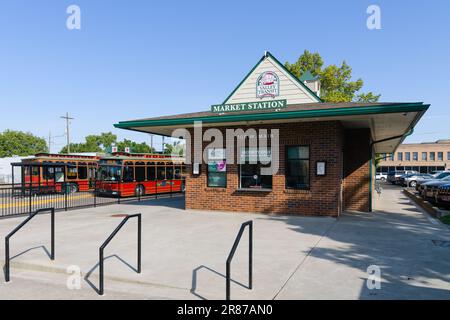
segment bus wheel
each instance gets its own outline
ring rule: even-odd
[[[137,187],[136,185],[135,192],[135,196],[141,196],[145,195],[145,189],[143,185],[138,185]]]

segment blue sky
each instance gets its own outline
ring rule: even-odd
[[[381,101],[422,101],[433,104],[407,142],[431,141],[450,137],[450,105],[450,2],[445,0],[425,1],[298,1],[206,1],[34,0],[0,0],[0,131],[7,129],[25,130],[47,138],[50,129],[55,137],[64,134],[64,121],[58,118],[68,110],[74,118],[71,135],[74,142],[82,141],[85,135],[111,131],[121,138],[130,138],[139,141],[149,141],[148,135],[113,129],[113,123],[123,120],[205,110],[212,104],[220,103],[240,81],[267,49],[281,61],[295,61],[305,49],[320,53],[327,64],[338,63],[345,59],[353,68],[354,78],[361,77],[366,82],[363,90],[382,94]],[[366,27],[366,9],[371,3],[381,6],[382,30],[369,31]],[[67,30],[66,25],[66,9],[71,3],[81,7],[81,30]],[[58,151],[65,143],[63,136],[56,139],[52,151]]]

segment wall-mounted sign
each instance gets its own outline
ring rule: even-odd
[[[207,148],[208,156],[208,160],[222,160],[226,158],[225,155],[225,149],[221,148],[209,148],[208,150]]]
[[[272,158],[271,152],[271,148],[269,147],[260,148],[242,148],[240,151],[240,163],[255,163],[259,162],[266,163],[270,162]]]
[[[316,164],[316,175],[319,176],[325,176],[326,174],[326,162],[324,161],[317,161]]]
[[[216,113],[223,113],[243,111],[257,111],[268,110],[272,109],[273,110],[285,108],[287,107],[287,100],[274,100],[270,101],[263,101],[255,102],[241,103],[233,104],[211,105],[211,112]]]
[[[273,97],[279,96],[279,79],[278,75],[274,72],[270,71],[266,71],[259,76],[257,80],[256,87],[256,97],[259,98],[270,97],[275,98]]]

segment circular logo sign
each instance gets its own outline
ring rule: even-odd
[[[279,95],[279,78],[275,72],[270,71],[266,71],[259,76],[257,80],[256,89],[256,94],[257,98],[272,97],[280,96]]]

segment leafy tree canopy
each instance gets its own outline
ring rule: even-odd
[[[172,144],[166,143],[164,145],[164,154],[166,154],[174,156],[184,156],[185,152],[185,144],[180,141],[177,141]]]
[[[352,81],[352,69],[344,60],[340,66],[332,64],[324,67],[324,63],[319,53],[312,53],[306,50],[305,50],[295,63],[291,64],[287,61],[284,66],[297,77],[300,78],[306,71],[310,71],[315,76],[319,77],[321,84],[321,99],[327,102],[350,102],[354,101],[359,102],[375,102],[379,100],[380,96],[371,92],[365,93],[358,93],[362,88],[364,83],[362,79],[357,79],[356,81]]]
[[[27,156],[37,154],[35,153],[47,152],[48,149],[47,144],[45,139],[35,136],[32,134],[19,131],[7,130],[0,134],[0,157],[23,156]]]
[[[152,148],[144,142],[142,143],[137,143],[133,141],[126,139],[122,141],[117,141],[117,136],[109,132],[105,133],[101,133],[100,135],[89,135],[85,137],[85,143],[70,143],[70,152],[73,153],[98,152],[107,152],[112,145],[118,146],[118,151],[125,151],[125,147],[130,147],[133,153],[151,153],[155,151]],[[67,145],[59,152],[62,153],[67,153]]]
[[[156,151],[153,149],[148,145],[144,142],[141,143],[137,143],[133,141],[127,139],[123,139],[125,140],[116,143],[117,148],[118,146],[118,151],[124,151],[126,147],[130,147],[132,152],[135,153],[153,153]]]

